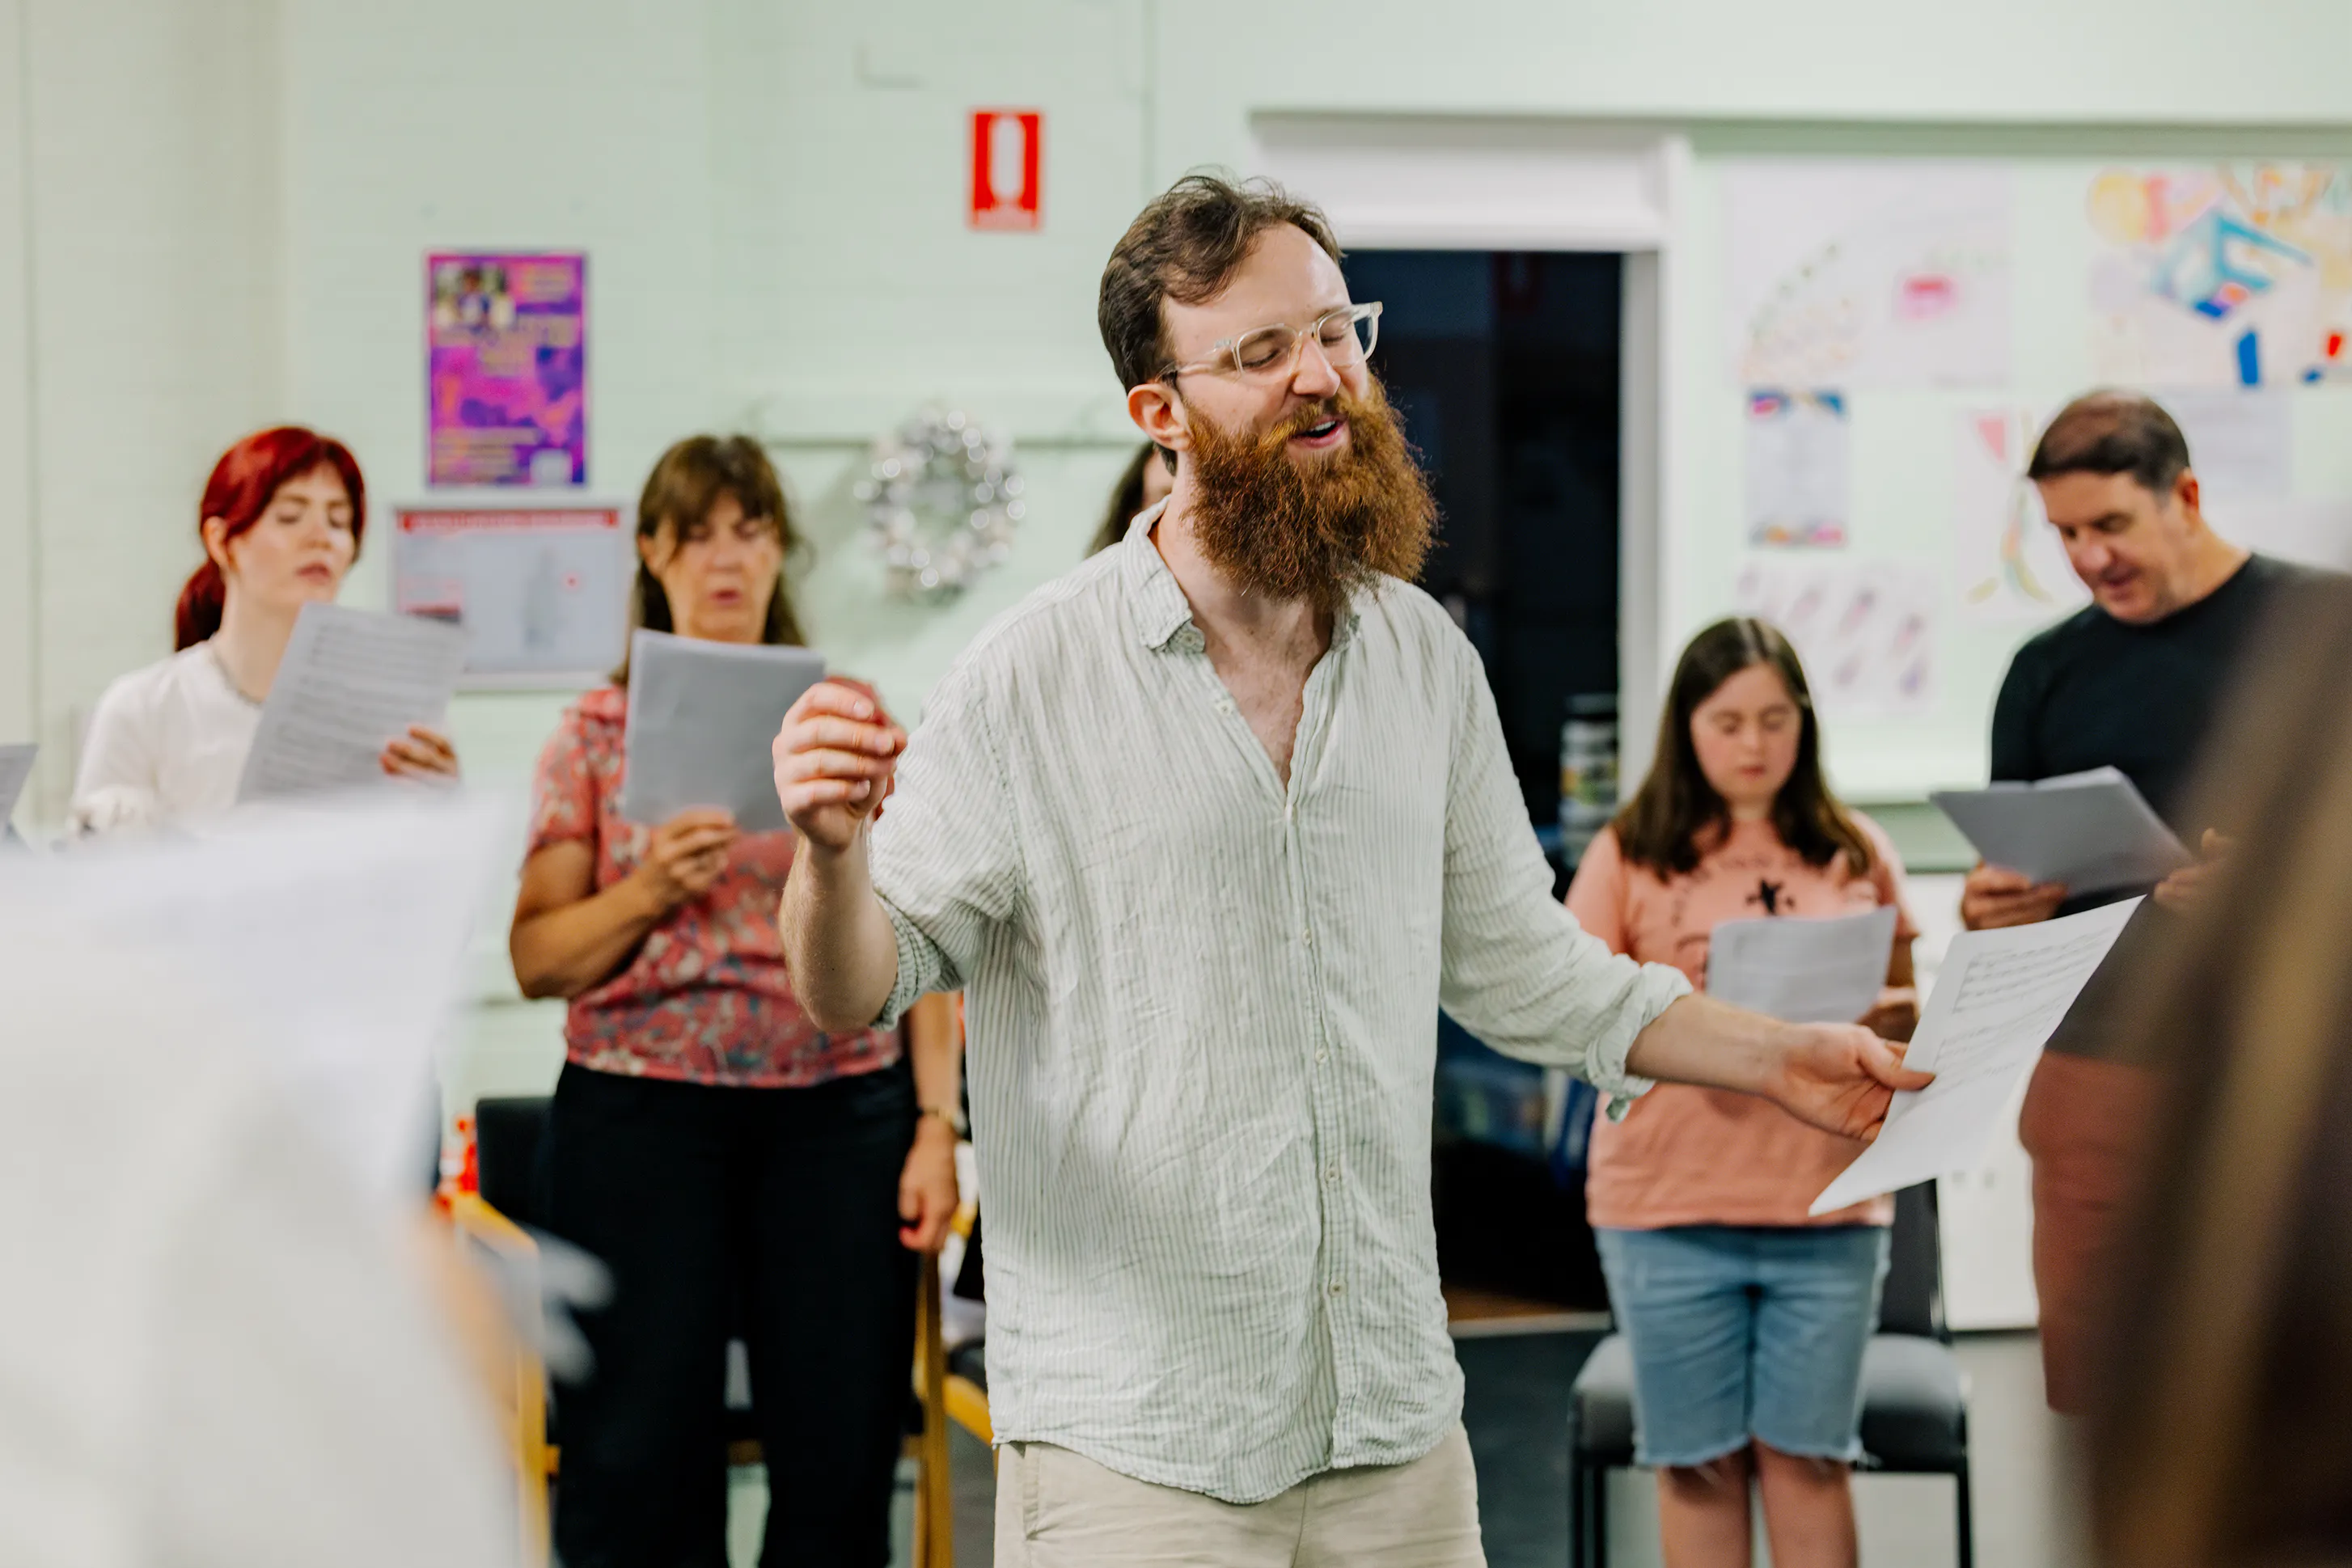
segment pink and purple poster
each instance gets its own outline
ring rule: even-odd
[[[428,363],[428,484],[438,486],[576,486],[586,484],[584,256],[578,253],[433,254],[427,257]]]

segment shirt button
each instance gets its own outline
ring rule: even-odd
[[[1326,1063],[1328,1056],[1328,1051],[1324,1049],[1318,1049],[1315,1055],[1314,1061],[1318,1065]]]
[[[1339,1167],[1335,1165],[1327,1168],[1324,1174],[1324,1180],[1327,1186],[1336,1186],[1339,1183],[1341,1175]]]
[[[1303,945],[1312,946],[1314,938],[1311,928],[1302,928],[1299,935],[1299,939]]]
[[[1344,1281],[1334,1281],[1330,1284],[1328,1290],[1330,1296],[1337,1298],[1344,1295],[1345,1290]]]

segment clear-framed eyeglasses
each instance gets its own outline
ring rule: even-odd
[[[1263,327],[1215,344],[1208,356],[1188,364],[1172,365],[1161,373],[1165,379],[1198,372],[1230,372],[1258,380],[1274,380],[1289,374],[1302,343],[1312,340],[1335,371],[1366,361],[1375,346],[1382,304],[1377,301],[1338,307],[1322,314],[1302,329],[1280,324]]]

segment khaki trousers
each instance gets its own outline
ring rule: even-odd
[[[1224,1568],[1485,1568],[1472,1459],[1465,1429],[1458,1424],[1427,1456],[1405,1464],[1326,1471],[1260,1503],[1242,1505],[1125,1477],[1067,1449],[1040,1443],[1007,1443],[998,1453],[994,1560],[999,1568],[1171,1568],[1196,1564]]]

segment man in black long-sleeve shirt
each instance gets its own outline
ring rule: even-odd
[[[2124,773],[2187,843],[2218,851],[2217,823],[2194,821],[2193,772],[2242,654],[2298,585],[2318,574],[2232,546],[2206,525],[2185,439],[2165,411],[2145,396],[2101,392],[2070,403],[2042,435],[2028,472],[2094,603],[2030,640],[2014,657],[1995,706],[1991,768],[1994,779],[2029,781],[2111,765]],[[2129,1180],[2152,1084],[2108,1024],[2149,933],[2136,920],[2055,1037],[2035,1072],[2021,1118],[2020,1136],[2034,1160],[2035,1259],[2047,1391],[2053,1408],[2083,1407],[2107,1235]],[[2075,901],[2058,884],[2034,885],[2014,871],[1980,865],[1966,879],[1961,915],[1970,929],[2021,925],[2152,890],[2159,905],[2186,905],[2207,868],[2199,864],[2154,889],[2123,889]]]

